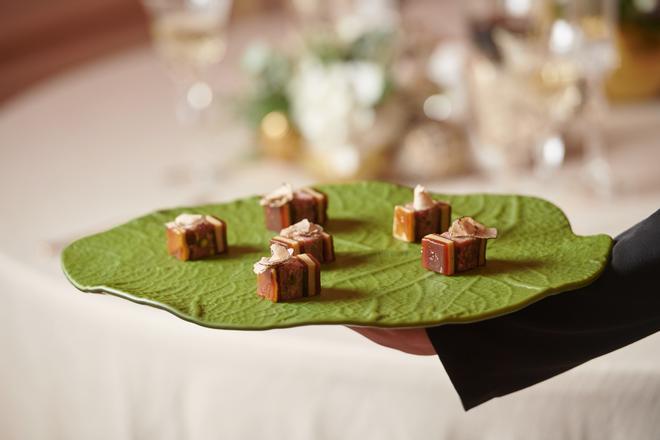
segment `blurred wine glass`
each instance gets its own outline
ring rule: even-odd
[[[607,159],[607,153],[603,132],[604,118],[609,109],[605,93],[604,83],[607,76],[618,64],[619,60],[616,46],[617,10],[618,2],[614,0],[578,0],[566,2],[566,15],[569,22],[578,32],[576,55],[586,85],[585,104],[580,124],[585,151],[585,170],[588,182],[599,194],[608,195],[614,190],[611,167]]]
[[[566,151],[562,136],[569,126],[578,126],[583,141],[585,162],[584,173],[589,184],[600,193],[608,194],[612,189],[612,179],[602,132],[608,106],[603,87],[607,75],[617,66],[618,58],[615,43],[617,1],[613,0],[497,0],[489,2],[476,0],[466,3],[468,24],[473,50],[467,74],[471,99],[471,120],[469,132],[477,160],[486,169],[496,171],[498,175],[511,176],[531,166],[539,175],[549,175],[563,164]]]
[[[204,111],[210,107],[214,99],[214,91],[207,77],[211,68],[221,62],[225,54],[227,42],[226,27],[231,6],[231,0],[142,0],[150,20],[150,29],[155,49],[168,68],[176,86],[178,94],[176,111],[178,120],[183,123],[195,122],[201,118]]]
[[[220,98],[212,86],[210,79],[215,67],[223,60],[227,45],[227,25],[232,0],[142,0],[150,20],[150,27],[154,48],[172,77],[176,90],[176,118],[186,133],[181,149],[187,153],[184,158],[166,172],[164,179],[169,182],[192,183],[194,193],[192,197],[194,202],[204,202],[213,198],[217,191],[218,166],[230,168],[231,154],[227,147],[231,142],[232,130],[228,128],[230,116],[223,113],[223,106],[219,104]],[[224,150],[221,155],[218,150],[222,144]],[[215,162],[222,156],[222,164]]]
[[[468,130],[478,164],[504,178],[515,176],[519,171],[534,168],[544,171],[555,169],[563,164],[565,149],[561,135],[564,127],[580,110],[582,103],[581,75],[572,53],[575,41],[575,32],[569,23],[559,17],[553,0],[501,0],[486,2],[477,0],[466,3],[466,14],[472,46],[467,75],[470,95],[470,122]]]

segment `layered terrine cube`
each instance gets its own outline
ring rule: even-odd
[[[297,223],[281,230],[279,234],[271,239],[271,244],[280,244],[293,251],[293,255],[303,254],[307,253],[313,255],[320,263],[328,263],[335,260],[333,237],[323,230],[321,226],[304,219]]]
[[[487,228],[468,217],[462,217],[456,221],[448,231],[441,234],[429,234],[422,238],[422,265],[425,269],[446,275],[452,275],[457,272],[461,272],[485,265],[486,261],[486,254],[487,240],[496,237],[497,231],[493,228]],[[462,226],[469,224],[468,231]]]
[[[445,202],[433,200],[422,185],[417,185],[414,190],[414,197],[413,202],[403,205],[398,205],[394,207],[393,230],[393,236],[397,239],[408,242],[418,242],[426,235],[434,233],[441,233],[447,231],[450,223],[451,213],[451,205]]]
[[[312,188],[302,188],[294,191],[289,184],[285,184],[261,199],[260,203],[263,207],[266,227],[271,230],[275,231],[279,231],[296,223],[307,218],[310,222],[322,225],[326,224],[328,201],[327,196],[322,192]]]
[[[312,254],[303,254],[293,255],[292,250],[278,244],[272,244],[271,249],[272,257],[262,259],[254,265],[254,271],[257,276],[257,295],[273,302],[278,302],[319,295],[321,290],[320,271],[320,263]]]
[[[185,213],[176,217],[175,220],[166,224],[167,249],[169,254],[183,261],[203,259],[227,252],[227,227],[225,222],[218,218],[210,215],[192,214]]]

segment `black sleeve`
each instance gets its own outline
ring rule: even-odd
[[[428,328],[427,333],[455,388],[466,410],[491,399],[525,388],[559,374],[594,358],[622,347],[660,330],[660,209],[652,215],[616,238],[607,268],[595,282],[583,288],[549,297],[514,313],[493,319],[470,324],[457,324]]]

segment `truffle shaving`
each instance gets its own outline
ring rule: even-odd
[[[449,238],[478,238],[491,239],[497,237],[497,228],[489,228],[469,217],[460,217],[452,223],[448,231]]]

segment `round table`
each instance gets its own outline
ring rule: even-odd
[[[175,122],[170,80],[149,48],[142,47],[106,58],[47,81],[0,108],[0,198],[3,207],[0,234],[0,346],[4,347],[0,370],[0,437],[5,438],[299,438],[478,438],[545,437],[551,432],[562,438],[641,438],[658,431],[660,336],[651,337],[539,385],[464,413],[437,357],[413,357],[374,345],[340,326],[309,327],[263,332],[218,331],[195,326],[161,311],[107,296],[78,293],[60,274],[58,253],[67,242],[153,210],[211,200],[221,201],[266,191],[285,180],[297,185],[312,183],[314,177],[285,164],[243,160],[250,152],[250,134],[227,119],[218,127],[199,132]],[[558,176],[541,182],[529,176],[505,183],[474,175],[427,183],[431,189],[446,192],[502,191],[541,195],[564,208],[577,233],[617,233],[659,208],[660,189],[656,167],[660,160],[657,103],[617,109],[607,130],[615,145],[611,157],[621,193],[610,199],[600,199],[574,184],[580,168],[571,164]],[[197,177],[200,163],[189,158],[206,154],[219,173],[213,187]],[[228,63],[219,74],[221,92],[236,86],[234,64]]]

